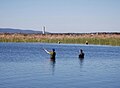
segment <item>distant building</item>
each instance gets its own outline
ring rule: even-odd
[[[45,33],[45,26],[43,26],[43,31],[42,31],[44,35]]]

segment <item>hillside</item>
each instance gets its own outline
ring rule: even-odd
[[[17,29],[7,28],[0,28],[0,33],[18,33],[31,34],[35,34],[39,33],[42,34],[42,31],[38,31],[28,30]],[[46,33],[48,33],[47,31]]]

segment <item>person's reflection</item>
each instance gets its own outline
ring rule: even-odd
[[[50,59],[51,68],[52,72],[52,75],[54,75],[55,69],[55,65],[56,61],[54,59]]]
[[[84,58],[79,58],[80,62],[80,68],[82,68],[84,60]]]

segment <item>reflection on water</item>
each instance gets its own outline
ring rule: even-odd
[[[55,69],[55,65],[56,61],[51,59],[50,58],[50,63],[52,71],[52,75],[54,75]]]
[[[84,62],[84,58],[79,58],[80,68],[82,68]]]

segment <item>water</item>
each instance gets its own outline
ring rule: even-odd
[[[34,43],[0,43],[0,88],[120,88],[120,47],[115,46],[101,46],[89,45],[69,44],[54,44]],[[44,48],[50,50],[53,48],[55,49],[57,54],[56,58],[56,62],[54,62],[50,61],[49,57],[51,57],[42,49]],[[79,49],[83,49],[85,54],[85,58],[82,60],[78,58],[79,53]]]

